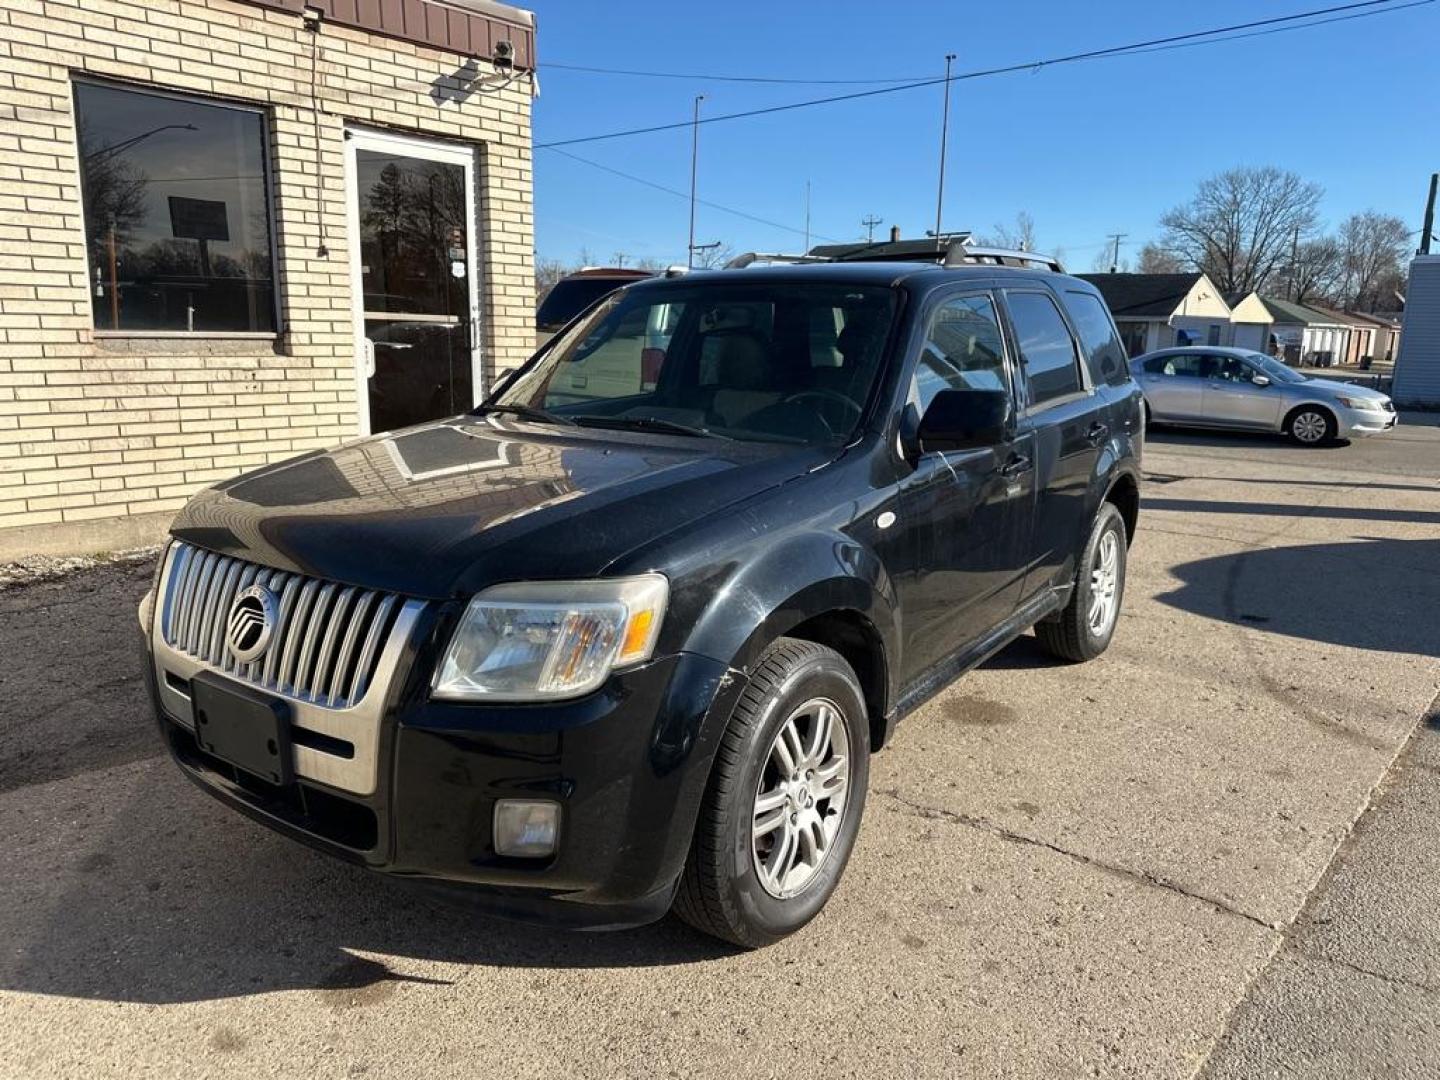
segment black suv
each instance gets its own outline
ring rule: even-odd
[[[575,321],[471,414],[374,437],[256,471],[199,494],[179,516],[143,615],[159,726],[181,769],[208,792],[284,834],[383,872],[462,886],[500,913],[583,926],[637,925],[673,908],[697,928],[749,947],[772,942],[812,919],[837,885],[861,822],[870,755],[888,742],[898,719],[1033,625],[1048,650],[1074,662],[1102,653],[1115,630],[1138,506],[1141,401],[1109,313],[1092,285],[1056,273],[1000,267],[942,268],[908,264],[827,264],[650,279],[608,296]]]

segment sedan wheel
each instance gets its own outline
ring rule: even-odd
[[[1293,440],[1301,445],[1312,446],[1328,441],[1333,435],[1333,422],[1327,414],[1318,409],[1302,409],[1292,416],[1289,423],[1289,433]]]

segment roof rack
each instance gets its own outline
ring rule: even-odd
[[[1062,264],[1054,257],[1030,251],[995,248],[973,247],[952,243],[944,259],[944,265],[949,266],[981,264],[1023,268],[1036,268],[1058,273],[1065,273]]]
[[[1058,273],[1066,272],[1059,260],[1051,256],[1031,251],[971,246],[963,238],[949,240],[943,244],[930,240],[919,250],[885,251],[889,244],[861,245],[855,251],[837,255],[793,254],[749,252],[734,257],[725,264],[725,269],[739,269],[759,265],[794,264],[812,264],[836,262],[884,261],[925,262],[951,267],[970,265],[990,265],[1024,269],[1038,269]]]
[[[756,265],[822,263],[835,261],[827,257],[801,254],[746,252],[732,258],[724,265],[724,269],[740,269]]]

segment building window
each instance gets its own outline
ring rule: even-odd
[[[76,81],[75,99],[90,285],[95,328],[100,331],[226,333],[274,333],[277,325],[264,113],[254,109],[198,101],[166,93]]]

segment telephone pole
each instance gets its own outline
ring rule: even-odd
[[[1126,238],[1128,234],[1120,233],[1115,234],[1108,234],[1108,237],[1113,243],[1110,273],[1114,274],[1118,271],[1119,257],[1119,253],[1122,240]]]
[[[694,116],[692,124],[692,164],[691,173],[687,267],[693,269],[695,245],[695,219],[698,152],[698,125],[701,103],[706,95],[700,94],[694,98]]]
[[[938,241],[941,235],[945,174],[951,82],[951,67],[956,54],[947,54],[945,58],[945,70],[944,97],[937,192],[937,201],[935,225],[935,235]]]
[[[873,243],[873,231],[875,226],[883,223],[883,219],[871,214],[861,220],[860,224],[867,229],[867,243]]]
[[[1294,229],[1292,236],[1292,257],[1289,276],[1289,299],[1294,303],[1297,298],[1297,279],[1299,267],[1298,253],[1300,228],[1297,224]]]

